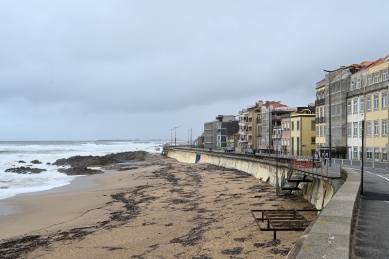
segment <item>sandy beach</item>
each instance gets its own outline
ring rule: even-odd
[[[294,209],[313,208],[308,202],[299,197],[291,195],[276,196],[274,187],[242,172],[207,164],[185,164],[155,153],[139,166],[120,171],[114,169],[106,170],[104,174],[79,177],[69,185],[32,195],[22,195],[0,201],[0,206],[11,206],[17,213],[0,218],[0,258],[199,258],[284,258],[302,232],[278,232],[274,242],[272,232],[260,232],[250,212],[253,209]]]

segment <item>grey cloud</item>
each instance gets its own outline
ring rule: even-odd
[[[387,54],[386,25],[381,17],[385,17],[388,3],[379,1],[371,1],[368,5],[380,5],[372,17],[365,13],[366,4],[353,1],[288,1],[239,1],[54,1],[16,1],[0,3],[0,29],[3,39],[0,43],[0,105],[4,117],[11,121],[15,120],[15,124],[9,123],[0,133],[11,134],[17,122],[45,126],[48,135],[63,136],[58,132],[79,120],[87,135],[119,135],[120,127],[126,127],[126,118],[130,121],[140,120],[146,116],[158,115],[167,129],[176,122],[172,115],[195,118],[199,133],[203,122],[223,113],[233,113],[259,100],[278,100],[291,106],[302,106],[314,101],[315,83],[324,76],[323,69],[332,69],[340,66],[379,58]],[[93,134],[87,129],[88,122],[98,126],[103,121],[115,122],[119,126],[114,129],[107,126]],[[150,131],[134,128],[133,135],[149,137]],[[32,114],[40,114],[43,119],[30,120]],[[146,128],[153,128],[152,123],[145,120]],[[39,129],[31,135],[38,136]],[[193,118],[187,124],[193,124]],[[69,133],[69,138],[76,136]]]

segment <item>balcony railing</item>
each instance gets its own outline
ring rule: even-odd
[[[315,105],[320,105],[325,104],[325,98],[321,99],[315,101]]]
[[[325,117],[319,117],[317,118],[316,119],[316,123],[325,123]]]

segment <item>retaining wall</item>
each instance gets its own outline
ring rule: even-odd
[[[300,183],[301,190],[293,193],[302,196],[317,208],[322,210],[319,215],[304,232],[288,255],[287,259],[327,258],[328,259],[350,258],[350,251],[351,237],[353,226],[353,216],[356,210],[359,199],[360,181],[360,177],[353,169],[347,168],[340,168],[343,180],[337,179],[332,179],[331,183],[325,180],[314,178],[312,183]],[[208,163],[221,166],[228,168],[232,168],[246,172],[273,185],[281,181],[282,177],[286,175],[288,168],[287,166],[279,166],[269,161],[263,162],[257,160],[244,157],[229,156],[228,154],[220,153],[197,152],[186,150],[169,150],[168,156],[176,159],[181,162],[194,163],[200,157],[200,163]]]
[[[258,160],[247,157],[238,157],[229,155],[225,153],[215,153],[173,149],[168,151],[168,156],[181,162],[190,163],[195,163],[196,159],[196,156],[200,156],[200,163],[206,163],[239,170],[247,173],[274,186],[281,183],[281,180],[287,175],[288,167],[287,165],[277,165],[273,162],[269,161],[265,162],[259,162]],[[296,192],[293,194],[301,196],[308,201],[318,209],[320,209],[326,205],[331,199],[334,193],[334,189],[331,183],[325,180],[314,178],[312,183],[300,183],[301,191]]]

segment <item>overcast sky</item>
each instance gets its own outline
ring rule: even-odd
[[[22,1],[0,1],[0,140],[73,140],[170,138],[172,128],[177,126],[177,137],[187,140],[189,129],[193,129],[193,139],[202,133],[204,122],[213,121],[218,114],[233,115],[259,100],[280,101],[289,106],[304,106],[315,101],[315,84],[324,77],[323,69],[333,70],[342,65],[375,60],[389,54],[388,12],[389,1],[258,1],[202,1],[132,0],[78,1]]]

